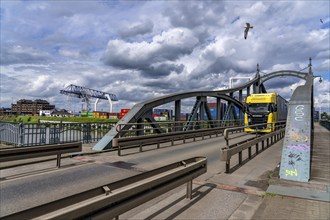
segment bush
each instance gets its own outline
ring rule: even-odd
[[[40,123],[40,120],[57,121],[59,122],[60,120],[64,122],[74,122],[85,123],[102,122],[106,123],[110,122],[115,123],[119,121],[118,119],[107,119],[93,118],[73,117],[61,117],[63,118],[56,117],[36,116],[18,116],[16,117],[9,117],[5,119],[1,120],[3,121],[10,122],[14,122],[33,123]]]

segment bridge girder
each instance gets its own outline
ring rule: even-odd
[[[306,80],[308,73],[301,72],[288,70],[280,70],[282,71],[278,71],[270,73],[260,77],[260,84],[262,84],[267,81],[275,77],[291,76]]]

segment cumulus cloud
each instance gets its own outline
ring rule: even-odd
[[[187,2],[178,1],[172,3],[171,6],[168,6],[167,10],[164,10],[163,14],[166,18],[167,16],[174,27],[185,27],[191,29],[195,28],[202,25],[213,25],[222,24],[226,18],[222,15],[225,10],[225,4],[221,3],[219,4],[215,2],[210,2],[204,3],[199,1],[186,3]]]
[[[142,22],[141,23],[129,25],[130,26],[125,26],[121,29],[119,31],[120,36],[123,38],[136,37],[134,36],[143,35],[152,32],[154,25],[152,21],[151,20],[147,20]]]
[[[183,66],[179,64],[176,65],[170,62],[175,61],[184,55],[190,54],[193,50],[198,41],[193,35],[190,30],[182,28],[176,28],[162,33],[159,35],[154,36],[151,42],[133,42],[133,43],[118,39],[109,41],[104,55],[102,60],[105,64],[124,69],[133,69],[140,70],[142,74],[147,76],[156,75],[162,75],[160,76],[169,75],[173,71],[180,73],[182,70]]]
[[[21,64],[32,63],[41,63],[52,60],[51,59],[51,57],[49,53],[45,52],[33,47],[17,45],[12,45],[14,46],[6,46],[2,48],[1,49],[1,65],[5,65],[21,63]]]
[[[59,54],[59,55],[70,58],[77,59],[86,57],[89,55],[85,52],[76,50],[73,50],[62,48],[61,49],[60,48],[58,52]]]

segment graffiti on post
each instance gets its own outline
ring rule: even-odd
[[[308,141],[308,137],[305,135],[299,134],[295,133],[297,134],[289,134],[288,136],[288,140],[298,142],[306,142]]]
[[[293,145],[288,145],[287,148],[291,150],[304,151],[308,152],[309,150],[310,152],[310,146],[306,144],[297,144]]]
[[[288,141],[297,142],[306,142],[310,139],[309,138],[305,133],[304,135],[304,131],[303,129],[293,128],[288,131],[287,132],[286,136]]]
[[[301,157],[301,153],[297,154],[297,153],[290,152],[288,156],[289,158],[288,164],[291,166],[292,166],[293,169],[295,169],[296,162],[303,161]]]
[[[295,113],[294,111],[295,115],[295,121],[303,121],[305,113],[304,114],[304,109],[305,109],[304,105],[297,105],[295,108]]]
[[[285,170],[285,175],[288,176],[298,176],[298,172],[295,168],[294,170]]]

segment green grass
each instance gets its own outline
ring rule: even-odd
[[[91,122],[115,122],[115,123],[119,121],[118,119],[103,119],[97,118],[77,117],[56,117],[36,116],[16,116],[18,117],[10,116],[6,116],[8,117],[4,117],[0,118],[0,121],[11,122],[20,122],[20,121],[24,123],[38,123],[40,119],[41,120],[53,121],[72,122],[86,123]]]
[[[278,195],[276,194],[270,193],[266,193],[260,196],[263,198],[268,197],[274,197]]]

